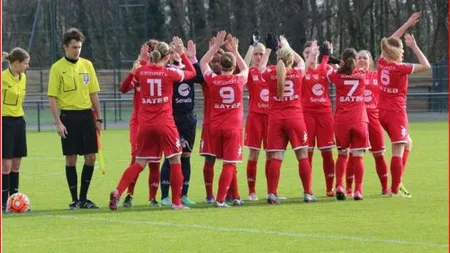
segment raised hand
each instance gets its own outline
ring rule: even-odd
[[[214,46],[219,48],[226,44],[228,42],[224,39],[226,39],[227,34],[226,32],[222,30],[223,31],[218,32],[215,38],[215,42]]]
[[[185,53],[185,49],[182,39],[176,36],[174,36],[173,39],[173,43],[174,49],[180,56]]]
[[[313,40],[310,47],[311,48],[311,52],[312,56],[316,56],[319,55],[319,48],[317,42],[317,40]]]
[[[279,42],[280,48],[288,47],[289,48],[290,46],[285,36],[284,35],[280,35],[279,38]]]
[[[260,34],[258,30],[255,30],[252,34],[251,38],[250,39],[250,46],[256,46],[257,44],[260,40]]]
[[[238,48],[239,40],[235,37],[234,37],[230,34],[228,34],[226,39],[226,43],[225,46],[228,51],[233,52],[238,52]]]
[[[187,49],[186,54],[188,58],[195,58],[196,56],[196,44],[191,40],[189,40],[187,44]]]
[[[413,26],[420,20],[421,14],[420,12],[416,12],[412,14],[410,18],[409,18],[407,22],[410,25],[408,26]]]
[[[278,41],[276,37],[272,33],[268,33],[266,36],[265,43],[266,43],[266,47],[272,49],[270,50],[276,51],[278,48]]]
[[[413,35],[407,33],[406,35],[405,33],[404,39],[405,37],[405,42],[408,47],[412,49],[417,48],[417,44]]]

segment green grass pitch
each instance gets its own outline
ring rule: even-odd
[[[23,252],[240,252],[448,252],[448,123],[414,123],[409,126],[414,145],[403,181],[413,196],[413,199],[382,197],[372,158],[368,153],[365,157],[366,168],[364,194],[365,200],[358,202],[351,200],[341,202],[325,197],[324,182],[320,154],[316,151],[314,159],[313,189],[320,202],[308,204],[301,202],[302,189],[297,170],[297,163],[291,150],[287,152],[282,169],[279,192],[290,199],[281,205],[268,205],[264,201],[254,204],[246,202],[244,207],[235,207],[228,209],[217,209],[202,203],[205,197],[202,173],[203,158],[198,155],[198,141],[193,155],[190,197],[199,203],[197,207],[184,211],[173,211],[165,208],[151,209],[147,206],[148,189],[147,185],[148,169],[142,173],[136,188],[133,208],[111,212],[108,208],[109,193],[116,185],[123,171],[129,163],[128,130],[107,130],[102,135],[107,169],[106,176],[95,170],[89,194],[90,199],[102,206],[98,211],[83,210],[71,211],[66,210],[70,200],[64,172],[64,161],[57,132],[28,133],[29,157],[23,160],[20,178],[20,190],[29,196],[32,204],[32,212],[18,215],[10,214],[3,215],[3,250],[8,253]],[[258,172],[257,189],[258,196],[263,199],[265,194],[264,163],[261,155]],[[238,165],[240,192],[243,199],[247,199],[247,188],[244,163]],[[221,163],[215,165],[215,191],[220,173]],[[81,174],[82,159],[78,159],[78,176]]]

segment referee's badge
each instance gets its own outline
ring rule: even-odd
[[[83,82],[84,84],[88,84],[90,80],[90,77],[88,73],[83,73]]]

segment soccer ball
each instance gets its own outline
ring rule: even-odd
[[[25,194],[21,193],[15,193],[8,198],[6,208],[7,206],[7,212],[20,213],[22,213],[30,210],[30,203],[29,199]]]

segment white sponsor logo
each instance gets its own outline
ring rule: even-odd
[[[262,89],[260,93],[260,97],[262,101],[267,102],[269,101],[269,90],[267,89]]]
[[[258,75],[253,75],[252,78],[253,76],[253,81],[255,81],[255,82],[259,80],[259,79]]]
[[[181,146],[180,140],[178,139],[176,139],[176,143],[175,144],[176,148],[180,148]]]
[[[306,143],[307,141],[307,134],[305,131],[303,137],[303,142]]]
[[[407,134],[407,129],[403,126],[401,126],[401,133],[403,139]]]
[[[312,91],[314,95],[318,96],[322,96],[324,94],[324,90],[325,90],[323,86],[320,84],[319,83],[315,84],[312,88]]]
[[[83,82],[84,84],[88,84],[90,80],[90,77],[88,73],[84,73],[83,76]]]
[[[184,83],[183,83],[181,84],[180,84],[178,88],[178,92],[180,95],[185,97],[189,95],[190,91],[190,86],[188,84]]]
[[[238,151],[238,156],[241,156],[242,152],[242,147],[240,144]]]

